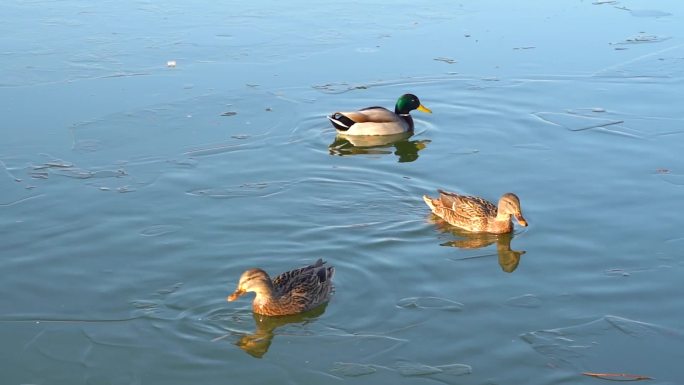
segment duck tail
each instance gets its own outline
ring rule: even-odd
[[[338,130],[343,131],[347,131],[355,122],[351,119],[344,115],[338,112],[337,112],[327,117],[331,122],[334,127]]]
[[[318,277],[320,283],[325,282],[330,280],[333,276],[335,270],[333,266],[324,266],[327,262],[320,257],[312,267],[317,270],[314,271]]]
[[[423,195],[423,199],[429,208],[433,211],[434,211],[435,207],[433,200],[433,199],[426,195]]]

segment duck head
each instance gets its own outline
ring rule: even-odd
[[[271,280],[267,273],[260,269],[255,268],[245,271],[241,276],[237,288],[227,299],[227,301],[234,301],[243,295],[249,292],[255,292],[258,298],[261,295],[270,295],[273,290],[273,285]]]
[[[505,193],[500,199],[498,205],[498,215],[511,215],[515,217],[518,223],[522,226],[528,226],[528,224],[524,217],[523,217],[519,198],[515,194],[511,193]]]
[[[427,113],[433,113],[430,109],[422,105],[418,97],[412,94],[403,94],[398,100],[395,107],[395,113],[400,114],[408,114],[411,110],[416,110]]]

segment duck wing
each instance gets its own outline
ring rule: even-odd
[[[385,123],[401,121],[400,120],[399,116],[395,113],[383,107],[376,106],[365,108],[355,112],[356,116],[361,119],[366,119],[358,122],[368,122]]]
[[[362,109],[358,111],[342,112],[336,112],[327,117],[333,123],[334,127],[340,130],[345,131],[355,124],[360,123],[395,123],[400,121],[400,118],[393,112],[383,107],[375,106]]]
[[[273,279],[274,288],[278,293],[284,297],[283,300],[297,305],[300,309],[310,309],[326,301],[332,291],[333,286],[331,281],[334,274],[334,267],[330,266],[324,266],[326,262],[319,258],[314,264],[286,272],[279,275]]]
[[[492,203],[482,198],[474,196],[461,195],[456,193],[439,190],[440,195],[439,200],[445,209],[452,210],[453,214],[461,217],[473,219],[477,218],[494,217],[497,215],[497,207]]]

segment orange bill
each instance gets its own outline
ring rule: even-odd
[[[522,215],[522,214],[519,213],[515,215],[515,217],[517,221],[520,225],[525,227],[529,225],[528,224],[527,222]]]
[[[240,297],[241,295],[245,294],[245,291],[239,289],[237,290],[229,296],[227,297],[227,301],[231,301],[230,302],[234,301]]]

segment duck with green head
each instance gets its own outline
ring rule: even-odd
[[[414,128],[414,123],[409,111],[416,110],[427,113],[431,113],[433,111],[422,105],[417,96],[410,94],[404,94],[397,101],[394,112],[382,107],[376,106],[364,108],[360,110],[351,112],[336,112],[327,117],[340,135],[390,135],[407,132],[413,132]]]

